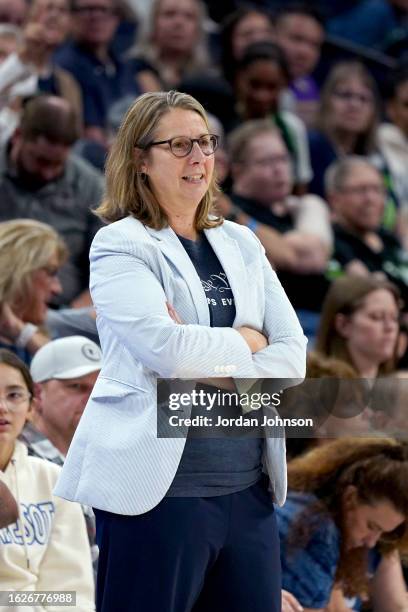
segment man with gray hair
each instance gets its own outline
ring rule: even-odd
[[[350,156],[334,162],[328,169],[325,176],[326,195],[335,216],[333,229],[335,241],[333,254],[330,266],[332,273],[337,274],[342,272],[361,275],[376,273],[388,278],[398,286],[406,303],[408,304],[408,257],[396,236],[382,227],[382,223],[386,200],[386,190],[382,176],[375,166],[364,157]]]
[[[33,412],[30,422],[26,424],[20,437],[28,448],[29,454],[45,459],[62,466],[77,426],[84,410],[102,365],[102,355],[99,346],[84,336],[70,336],[51,341],[39,349],[32,360],[30,370],[38,389],[38,394],[33,403]],[[95,519],[91,509],[83,505],[94,569],[96,573],[98,550],[95,540]]]
[[[38,396],[35,402],[31,423],[24,428],[23,441],[27,443],[32,453],[62,465],[76,429],[101,368],[101,351],[98,345],[83,336],[69,336],[51,341],[39,349],[32,360],[30,369],[34,381],[38,387]]]

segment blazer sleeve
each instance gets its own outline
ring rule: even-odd
[[[253,361],[257,377],[290,378],[304,378],[306,370],[306,350],[307,340],[294,310],[266,256],[263,253],[263,265],[265,288],[265,312],[263,333],[267,338],[269,343],[267,347],[253,355]]]
[[[258,242],[262,260],[265,297],[265,312],[262,332],[268,338],[268,347],[252,355],[253,364],[256,378],[304,379],[306,371],[306,350],[307,340],[294,310],[276,274],[266,256],[264,248],[256,236],[252,234],[253,238]],[[247,391],[251,386],[251,382],[241,379],[241,381],[236,381],[236,385],[240,392]]]
[[[133,357],[164,378],[199,378],[214,377],[219,370],[220,364],[232,364],[237,376],[254,377],[255,373],[250,349],[238,331],[232,328],[212,328],[195,324],[177,325],[169,316],[166,304],[167,299],[163,286],[159,280],[160,270],[153,272],[154,262],[151,257],[152,246],[128,239],[115,227],[109,226],[98,232],[91,249],[91,294],[98,316],[129,351]]]

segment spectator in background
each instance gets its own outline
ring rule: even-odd
[[[11,54],[16,51],[21,41],[21,29],[17,26],[9,24],[0,23],[0,65]]]
[[[227,129],[232,129],[238,120],[233,110],[236,104],[233,88],[237,63],[241,58],[246,48],[251,44],[258,41],[267,41],[272,42],[274,34],[272,18],[268,12],[254,6],[240,6],[223,23],[216,52],[221,64],[212,72],[207,71],[204,78],[202,74],[198,73],[184,79],[180,85],[181,90],[197,98],[209,112],[216,116]]]
[[[327,289],[327,283],[322,275],[326,267],[332,244],[332,238],[328,210],[324,201],[315,196],[291,196],[293,184],[293,176],[288,151],[277,127],[267,120],[245,122],[230,135],[229,146],[233,182],[231,198],[234,205],[238,208],[236,220],[243,222],[258,234],[264,245],[271,261],[277,267],[278,275],[295,309],[320,310],[321,302]],[[262,235],[263,228],[259,224],[273,228],[280,236],[280,241],[284,246],[283,250],[275,242],[275,237]],[[239,211],[243,211],[248,218],[243,219]]]
[[[205,29],[205,9],[201,0],[153,0],[149,17],[145,22],[145,27],[135,48],[132,53],[137,59],[139,63],[139,71],[138,75],[143,91],[156,91],[172,89],[177,89],[183,78],[209,71],[210,62]]]
[[[28,4],[27,0],[0,0],[0,23],[5,24],[7,23],[18,26],[22,26],[26,18],[28,10]]]
[[[311,191],[324,197],[324,174],[329,165],[340,156],[355,154],[366,156],[373,154],[376,149],[376,134],[379,117],[379,111],[377,89],[373,78],[363,65],[357,62],[340,62],[333,67],[326,80],[321,92],[321,101],[317,128],[309,133],[309,143],[313,172],[313,178],[310,184]]]
[[[23,443],[17,440],[27,418],[37,400],[34,383],[26,366],[12,353],[3,349],[0,353],[0,460],[1,478],[17,498],[20,519],[13,525],[0,531],[0,557],[1,567],[0,586],[2,590],[17,591],[74,591],[76,595],[75,609],[79,612],[90,612],[94,610],[94,589],[91,560],[84,519],[79,505],[54,497],[52,491],[61,469],[50,462],[29,456]],[[35,610],[45,609],[49,607],[33,605],[28,609]]]
[[[99,143],[103,147],[107,146],[105,129],[107,114],[111,105],[116,101],[128,94],[132,94],[136,97],[140,91],[132,62],[124,60],[117,56],[112,49],[113,40],[119,23],[118,6],[118,0],[82,0],[72,0],[71,6],[72,26],[72,40],[56,53],[56,62],[75,77],[81,88],[84,107],[84,136]]]
[[[48,339],[38,328],[44,323],[47,313],[48,303],[63,290],[57,275],[60,267],[67,257],[66,246],[56,232],[49,226],[34,220],[18,219],[19,220],[0,223],[0,337],[2,345],[14,349],[26,362]]]
[[[408,249],[408,176],[407,172],[408,164],[408,63],[391,75],[386,92],[387,103],[386,108],[389,122],[381,124],[378,130],[378,140],[379,148],[388,166],[391,180],[399,202],[399,222],[397,228],[399,235],[404,242],[404,246]]]
[[[314,351],[309,351],[307,357],[306,379],[302,384],[285,391],[284,399],[279,410],[279,415],[291,418],[294,414],[298,418],[313,418],[312,432],[309,428],[304,432],[293,430],[286,430],[287,455],[290,460],[319,445],[326,444],[328,440],[346,436],[361,435],[366,435],[371,432],[370,411],[367,407],[368,402],[367,389],[365,385],[354,368],[343,360],[322,355]],[[282,405],[285,409],[283,415]],[[323,379],[321,382],[315,379]]]
[[[71,336],[49,342],[37,351],[31,363],[30,369],[33,380],[37,385],[37,400],[34,404],[30,417],[19,437],[28,448],[30,455],[36,456],[62,466],[73,437],[102,365],[102,355],[99,347],[87,338],[80,336]],[[91,508],[83,506],[95,572],[97,567],[98,551],[95,540],[95,520]]]
[[[407,594],[401,570],[400,555],[405,555],[408,549],[408,496],[406,484],[408,476],[408,448],[406,443],[387,438],[369,439],[343,438],[314,449],[288,464],[288,497],[284,506],[276,509],[281,545],[282,577],[283,587],[294,595],[307,612],[329,610],[344,611],[348,609],[342,591],[348,596],[359,596],[366,599],[370,593],[374,609],[389,612],[406,609]]]
[[[334,214],[334,248],[330,264],[331,274],[336,276],[341,272],[366,276],[373,272],[378,273],[398,286],[406,308],[408,304],[408,255],[395,235],[382,228],[381,224],[384,213],[386,194],[382,176],[373,164],[363,157],[352,156],[341,159],[330,166],[326,174],[326,187],[327,199]]]
[[[324,300],[315,348],[323,355],[344,360],[355,368],[361,377],[372,378],[391,372],[395,369],[395,356],[399,329],[400,299],[398,289],[388,281],[377,279],[371,275],[366,277],[350,276],[340,278],[333,282]]]
[[[89,305],[88,275],[89,265],[88,256],[90,244],[99,224],[91,209],[98,204],[102,196],[103,184],[102,176],[84,161],[70,154],[71,148],[78,135],[74,112],[67,101],[57,97],[44,95],[29,101],[25,107],[20,126],[9,143],[0,149],[0,220],[31,218],[48,223],[66,240],[70,256],[61,273],[62,292],[58,300],[58,304],[70,304],[76,299],[75,305]]]
[[[102,355],[99,346],[83,336],[71,336],[51,341],[39,349],[32,360],[30,369],[34,382],[39,384],[38,399],[33,409],[29,422],[24,429],[22,439],[36,455],[62,465],[76,429],[101,368]]]
[[[4,128],[1,135],[1,142],[5,142],[11,135],[18,124],[21,112],[23,99],[38,92],[60,96],[68,101],[74,110],[79,131],[82,131],[83,110],[81,93],[77,82],[68,72],[55,65],[54,60],[55,52],[65,40],[70,30],[69,0],[33,0],[28,13],[27,22],[19,38],[15,42],[15,47],[5,60],[0,67],[0,93],[4,98],[3,104]]]
[[[408,434],[408,417],[407,410],[408,390],[407,371],[399,371],[387,377],[380,378],[376,381],[372,390],[370,405],[373,411],[373,422],[376,428],[385,434],[400,439],[406,439]]]
[[[259,42],[248,46],[242,57],[237,63],[235,75],[235,93],[237,105],[225,127],[227,132],[245,121],[252,119],[270,118],[271,122],[276,124],[280,131],[292,159],[294,171],[296,193],[305,193],[309,182],[312,177],[306,131],[303,122],[291,112],[279,110],[279,102],[280,96],[291,80],[286,61],[281,49],[272,43],[264,42]]]
[[[282,101],[283,107],[291,110],[303,120],[308,127],[313,126],[316,122],[319,98],[319,88],[312,74],[320,58],[321,47],[324,39],[324,27],[322,19],[316,11],[308,5],[302,4],[283,6],[279,12],[275,21],[276,33],[276,42],[284,51],[288,64],[291,80],[289,87]]]
[[[271,14],[261,9],[254,6],[240,6],[238,9],[226,17],[221,26],[220,36],[221,54],[221,67],[223,76],[229,83],[233,84],[235,76],[234,71],[236,64],[242,57],[247,47],[256,42],[274,42],[275,36],[275,30],[273,20]]]
[[[354,2],[352,7],[329,20],[327,25],[329,33],[352,42],[362,45],[369,48],[375,48],[386,51],[388,42],[392,39],[392,34],[398,29],[406,24],[408,13],[408,7],[407,0],[364,0],[359,2]]]

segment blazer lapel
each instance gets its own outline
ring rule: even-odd
[[[159,230],[155,230],[145,226],[146,231],[157,241],[159,247],[165,258],[169,260],[177,269],[179,273],[186,281],[191,297],[196,309],[199,324],[208,326],[210,323],[208,306],[205,294],[199,277],[189,257],[174,231],[169,227]]]
[[[239,327],[248,323],[247,310],[247,301],[249,297],[249,291],[244,289],[246,286],[246,269],[238,243],[232,238],[227,235],[222,226],[219,226],[210,230],[204,230],[206,236],[221,264],[228,279],[234,298],[236,312],[236,316],[234,322],[234,327]]]

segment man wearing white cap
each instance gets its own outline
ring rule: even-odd
[[[38,350],[31,363],[31,372],[34,382],[39,384],[39,395],[32,418],[32,422],[25,427],[22,438],[32,453],[60,464],[63,463],[77,426],[101,368],[101,350],[95,343],[85,337],[79,336],[70,336],[49,342]]]
[[[63,465],[71,441],[101,368],[102,355],[98,345],[84,336],[70,336],[51,341],[39,349],[32,360],[30,369],[34,382],[38,385],[39,393],[30,422],[26,424],[20,437],[28,448],[29,454]],[[95,541],[95,521],[92,509],[82,505],[86,523],[95,573],[97,567],[98,551]]]

